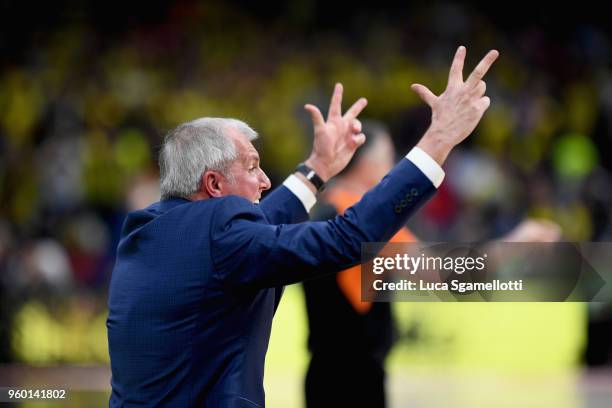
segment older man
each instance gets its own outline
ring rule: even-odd
[[[462,75],[465,47],[459,47],[452,65],[447,88],[439,97],[420,84],[412,87],[432,109],[432,124],[416,147],[376,186],[342,216],[326,222],[305,222],[319,187],[345,167],[364,138],[357,117],[367,102],[361,98],[342,116],[341,109],[342,86],[336,84],[326,121],[316,106],[306,105],[314,124],[315,137],[313,151],[307,162],[256,206],[270,182],[259,166],[259,156],[250,141],[257,136],[245,123],[231,119],[206,118],[180,125],[167,136],[160,158],[162,200],[145,209],[127,215],[110,286],[108,328],[112,373],[111,406],[159,406],[264,407],[263,370],[272,321],[284,285],[352,266],[359,262],[361,242],[389,240],[405,223],[408,217],[433,194],[445,175],[440,167],[453,147],[471,134],[489,105],[482,78],[499,53],[490,51],[464,83]],[[416,198],[409,202],[404,198],[408,195]]]

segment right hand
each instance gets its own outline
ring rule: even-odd
[[[441,165],[445,161],[452,148],[464,140],[475,128],[490,104],[490,99],[484,95],[486,88],[486,84],[482,79],[499,55],[499,51],[493,50],[489,51],[476,67],[464,83],[463,78],[463,69],[466,52],[465,47],[460,46],[456,53],[451,67],[447,86],[444,92],[438,96],[434,95],[426,86],[419,84],[412,84],[411,89],[418,94],[421,99],[431,107],[432,111],[431,125],[417,146],[424,150]]]
[[[327,121],[316,106],[309,104],[305,105],[305,109],[311,114],[314,130],[314,139],[312,152],[306,163],[325,181],[334,176],[344,169],[353,156],[357,148],[365,142],[365,136],[361,131],[361,124],[357,117],[367,104],[367,100],[363,98],[358,99],[343,115],[341,109],[343,89],[342,84],[336,83],[329,107]]]

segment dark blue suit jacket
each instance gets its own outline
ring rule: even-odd
[[[263,385],[264,361],[270,334],[272,319],[280,298],[282,285],[298,282],[311,277],[344,269],[360,262],[361,242],[387,241],[435,190],[428,178],[409,160],[403,159],[384,180],[341,216],[329,221],[305,222],[307,214],[301,202],[285,186],[275,190],[258,206],[242,198],[232,196],[191,202],[183,199],[164,200],[143,210],[130,213],[125,222],[110,286],[108,332],[112,372],[112,393],[109,406],[242,407],[259,407],[265,404]]]

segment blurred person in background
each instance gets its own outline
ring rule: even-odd
[[[385,387],[385,360],[397,336],[390,302],[370,302],[361,300],[361,282],[360,265],[332,275],[309,280],[303,283],[309,327],[308,346],[311,356],[305,380],[306,406],[311,407],[331,407],[348,405],[358,407],[382,407],[386,406]],[[366,142],[355,154],[347,166],[333,181],[323,194],[313,211],[312,220],[331,220],[357,202],[391,170],[395,161],[395,151],[392,138],[388,129],[383,123],[371,120],[362,120],[362,130],[366,137]],[[526,219],[500,240],[510,242],[556,242],[561,236],[560,227],[553,222],[533,219]],[[408,228],[403,228],[391,238],[390,242],[415,242],[416,238]]]
[[[331,407],[336,406],[385,407],[384,372],[384,361],[392,345],[394,337],[390,303],[361,301],[361,286],[360,265],[333,275],[305,281],[303,285],[308,315],[309,336],[308,345],[311,355],[305,382],[306,400],[307,407]],[[324,220],[333,219],[358,201],[391,170],[395,161],[395,154],[392,139],[383,124],[369,120],[363,120],[362,130],[366,136],[366,142],[355,154],[350,162],[323,194],[313,213],[312,220]],[[403,228],[392,237],[390,242],[414,242],[415,238],[408,229]]]

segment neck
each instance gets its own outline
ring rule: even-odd
[[[192,195],[193,196],[188,197],[188,200],[192,201],[196,201],[203,200],[210,198],[210,197],[211,196],[206,193],[201,191],[197,193]]]

